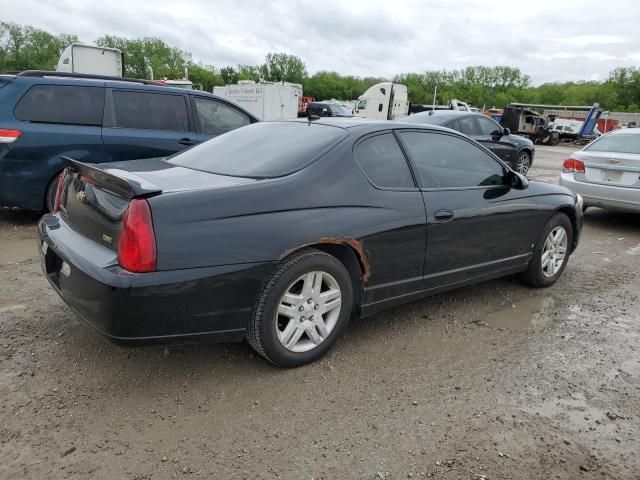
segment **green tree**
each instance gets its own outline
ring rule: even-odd
[[[230,66],[225,66],[227,67],[222,68],[220,73],[223,81],[225,85],[234,84],[238,83],[239,77],[238,73],[234,67]]]
[[[265,62],[260,68],[261,77],[269,81],[284,81],[296,83],[302,83],[303,79],[307,76],[307,72],[304,62],[297,56],[284,53],[270,53],[266,55]]]

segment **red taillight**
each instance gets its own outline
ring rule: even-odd
[[[0,143],[12,143],[14,142],[20,137],[22,133],[20,130],[0,129]]]
[[[58,180],[58,184],[56,189],[56,193],[52,213],[57,213],[60,209],[63,191],[65,181],[68,173],[66,167],[59,176]]]
[[[118,255],[120,266],[129,271],[138,273],[154,271],[156,268],[156,243],[150,206],[146,200],[142,199],[133,199],[130,203],[123,217],[123,229],[120,235]]]
[[[563,165],[562,171],[565,173],[569,173],[573,172],[580,173],[585,173],[585,166],[584,162],[569,157],[564,160]]]

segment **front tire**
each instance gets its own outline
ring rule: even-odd
[[[284,260],[269,278],[257,300],[248,326],[247,339],[256,352],[274,364],[284,367],[297,367],[317,360],[329,350],[348,323],[352,311],[353,297],[353,287],[349,273],[343,264],[335,257],[315,249],[306,249]]]
[[[530,168],[531,164],[531,154],[527,151],[522,151],[518,154],[515,166],[515,171],[523,175],[527,174]]]
[[[537,288],[547,287],[555,283],[563,273],[568,261],[570,248],[573,244],[573,230],[571,222],[567,215],[557,212],[547,223],[535,246],[532,258],[527,269],[522,275],[522,279],[531,286]]]

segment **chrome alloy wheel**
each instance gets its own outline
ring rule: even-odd
[[[541,261],[542,271],[543,275],[548,278],[556,275],[562,267],[567,253],[567,247],[568,239],[566,230],[561,226],[557,226],[548,235],[543,248]]]
[[[524,175],[527,173],[530,167],[530,158],[528,154],[529,153],[523,152],[519,155],[517,162],[516,163],[516,171],[521,174]]]
[[[310,351],[322,343],[336,326],[341,310],[342,297],[340,287],[335,278],[327,272],[319,271],[313,271],[304,274],[290,284],[280,299],[275,316],[275,325],[277,337],[281,344],[288,350],[299,353]]]

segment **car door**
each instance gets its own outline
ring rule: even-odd
[[[375,225],[364,238],[363,245],[369,259],[372,276],[365,286],[363,303],[369,305],[365,310],[369,313],[376,310],[376,306],[395,298],[400,298],[423,289],[422,280],[426,241],[426,216],[421,193],[417,187],[405,156],[394,134],[389,130],[368,135],[357,142],[354,147],[354,155],[357,163],[372,187],[370,193],[372,200],[366,202],[376,207],[371,210],[371,215],[375,215]],[[354,219],[354,225],[359,220]]]
[[[117,161],[168,156],[197,143],[196,133],[192,131],[186,94],[178,94],[173,92],[151,91],[139,89],[130,89],[108,88],[102,137],[106,152],[111,161]]]
[[[535,203],[526,190],[515,190],[507,184],[506,167],[489,153],[461,136],[438,132],[402,130],[398,134],[414,166],[425,204],[427,216],[427,240],[424,283],[426,289],[465,282],[477,278],[511,270],[525,265],[529,258],[544,218],[539,214]]]
[[[516,148],[512,143],[508,141],[508,136],[503,135],[503,128],[496,122],[492,119],[484,116],[475,116],[474,118],[477,125],[478,134],[473,138],[497,155],[502,160],[509,164],[515,161],[516,155]]]
[[[251,124],[251,119],[247,114],[227,103],[214,99],[194,95],[191,99],[198,142],[202,142],[219,135],[240,127]]]

